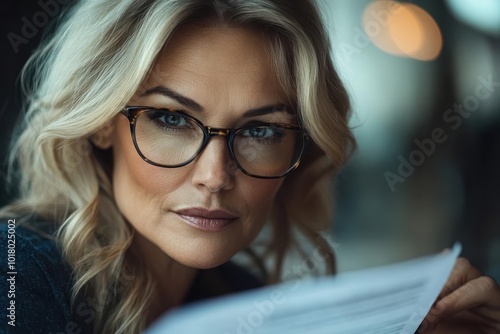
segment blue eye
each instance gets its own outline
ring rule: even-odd
[[[268,144],[274,142],[279,142],[285,135],[285,130],[281,128],[273,126],[259,126],[255,127],[248,128],[239,133],[239,136],[248,140],[256,141],[262,143]]]
[[[173,112],[169,112],[161,110],[152,110],[146,114],[147,118],[153,122],[157,127],[166,131],[175,131],[192,129],[193,127],[192,123],[188,118],[181,114]]]
[[[162,117],[163,118],[165,123],[172,126],[185,126],[187,123],[186,118],[179,115],[174,115],[170,114]]]
[[[178,114],[172,114],[168,113],[170,114],[166,114],[161,117],[160,117],[156,119],[164,123],[169,126],[175,127],[179,127],[186,126],[187,124],[187,119],[184,117]]]
[[[275,134],[273,130],[271,128],[265,127],[261,127],[257,128],[252,128],[247,130],[248,132],[248,136],[258,138],[267,138],[271,137]]]

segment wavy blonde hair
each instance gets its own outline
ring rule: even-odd
[[[100,151],[90,144],[89,138],[111,121],[130,99],[145,79],[162,47],[179,26],[187,22],[221,22],[231,25],[247,25],[262,32],[267,42],[276,72],[312,141],[300,167],[286,178],[277,196],[271,223],[273,232],[268,251],[262,256],[274,256],[275,262],[267,281],[271,283],[279,281],[285,255],[292,243],[292,228],[297,227],[328,255],[325,259],[328,272],[335,272],[334,253],[317,231],[330,226],[332,211],[331,181],[356,144],[348,126],[349,106],[348,97],[331,61],[329,41],[315,4],[308,0],[88,0],[79,2],[71,8],[56,32],[32,57],[25,68],[25,81],[30,77],[27,111],[22,131],[12,151],[11,166],[18,165],[20,199],[2,210],[4,214],[33,215],[59,222],[57,237],[66,259],[74,271],[73,301],[81,293],[99,296],[102,307],[97,311],[93,331],[103,333],[138,333],[144,328],[148,303],[153,287],[148,271],[142,269],[129,250],[134,233],[132,228],[124,219],[114,202],[110,176],[109,152]]]

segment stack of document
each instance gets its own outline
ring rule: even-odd
[[[326,277],[295,281],[254,290],[195,304],[170,312],[147,329],[148,334],[170,333],[209,334],[274,334],[278,333],[297,334],[309,333],[340,334],[413,334],[428,312],[447,280],[461,250],[460,244],[456,244],[451,251],[421,258],[397,264],[345,273],[332,277]]]

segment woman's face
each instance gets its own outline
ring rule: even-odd
[[[227,167],[231,160],[225,137],[212,137],[202,154],[189,164],[179,168],[160,168],[147,163],[140,158],[134,147],[127,118],[119,114],[115,120],[112,140],[114,159],[113,181],[115,198],[119,209],[139,234],[143,247],[152,257],[167,256],[184,265],[196,268],[208,268],[220,265],[253,241],[267,219],[282,179],[265,180],[250,177],[242,173],[231,173]],[[248,28],[237,28],[220,25],[205,27],[186,25],[179,29],[164,47],[151,73],[128,105],[135,105],[180,110],[200,120],[203,124],[218,128],[236,128],[253,121],[289,123],[286,113],[275,111],[262,115],[250,117],[243,115],[249,110],[271,105],[285,105],[287,100],[275,77],[269,57],[260,34]]]

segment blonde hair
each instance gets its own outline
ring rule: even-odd
[[[3,209],[3,213],[23,215],[30,214],[60,222],[57,236],[65,258],[73,268],[75,284],[73,290],[74,301],[80,292],[101,297],[102,309],[98,310],[94,324],[94,332],[117,333],[137,333],[144,328],[147,308],[153,286],[146,270],[137,270],[140,265],[128,251],[134,234],[115,204],[109,175],[110,157],[90,145],[89,138],[108,123],[126,104],[146,77],[164,44],[180,25],[187,22],[216,21],[234,25],[245,24],[260,30],[266,38],[279,80],[295,105],[299,118],[313,141],[298,169],[286,178],[277,196],[272,219],[273,235],[266,256],[275,256],[275,267],[267,280],[271,283],[279,280],[285,254],[292,242],[292,228],[296,226],[325,252],[328,271],[334,273],[335,267],[333,252],[317,231],[330,225],[332,217],[331,179],[344,163],[355,143],[347,123],[349,112],[349,101],[345,90],[332,64],[328,39],[315,4],[308,0],[90,0],[79,2],[71,9],[53,37],[36,52],[26,66],[25,76],[31,76],[33,85],[29,90],[27,112],[22,132],[17,140],[11,156],[11,165],[19,164],[20,199]]]

